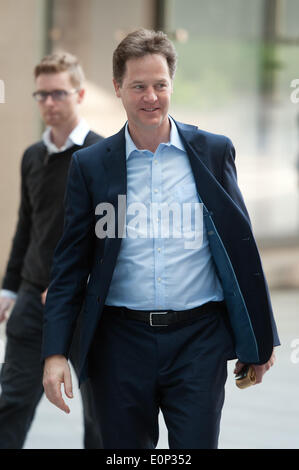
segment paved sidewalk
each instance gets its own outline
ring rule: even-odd
[[[299,361],[299,325],[298,316],[299,290],[277,290],[272,292],[273,307],[279,330],[282,346],[278,348],[276,353],[277,363],[265,376],[263,384],[244,390],[237,389],[234,382],[233,370],[235,361],[229,363],[229,372],[226,389],[226,400],[223,412],[222,427],[220,438],[219,447],[223,449],[251,448],[262,449],[282,449],[299,448],[299,362],[295,365],[291,360],[292,351]],[[39,405],[33,425],[30,431],[25,445],[25,449],[82,449],[82,433],[83,435],[80,394],[75,388],[75,398],[69,401],[71,408],[70,416],[54,408],[44,397]],[[167,431],[160,413],[160,437],[158,448],[168,448]],[[296,356],[291,344],[296,337],[298,341],[298,353]]]
[[[273,307],[282,345],[276,349],[276,365],[265,375],[263,384],[244,390],[239,390],[235,385],[232,379],[233,361],[229,364],[230,378],[227,383],[226,392],[227,397],[223,412],[222,429],[219,448],[278,449],[299,449],[299,427],[298,423],[299,411],[299,361],[296,365],[292,361],[296,348],[298,352],[295,356],[299,359],[299,323],[298,318],[299,290],[288,290],[272,292]],[[298,339],[297,348],[291,347],[293,340]]]

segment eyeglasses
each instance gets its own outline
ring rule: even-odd
[[[63,90],[54,90],[50,92],[42,91],[40,91],[34,92],[32,96],[33,96],[35,100],[39,102],[43,102],[47,100],[48,96],[52,96],[50,97],[55,101],[61,101],[65,100],[68,96],[75,93],[79,91],[79,89],[74,89],[69,91]]]

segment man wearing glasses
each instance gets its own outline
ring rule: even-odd
[[[85,91],[83,87],[84,74],[77,58],[67,53],[60,53],[45,57],[34,69],[36,90],[33,94],[46,127],[41,140],[27,148],[23,155],[21,167],[21,199],[17,226],[0,295],[0,323],[7,318],[9,310],[13,308],[6,327],[7,339],[5,359],[1,372],[0,421],[0,448],[22,448],[37,406],[43,394],[42,377],[41,348],[44,298],[49,281],[50,269],[55,248],[63,230],[64,212],[63,205],[66,182],[70,160],[73,152],[97,142],[103,138],[90,130],[86,121],[80,118],[80,105],[84,97]],[[84,415],[84,448],[101,448],[100,437],[92,419],[92,403],[88,382],[81,387]],[[78,350],[76,346],[78,338],[74,338],[72,353],[72,362],[76,371]]]

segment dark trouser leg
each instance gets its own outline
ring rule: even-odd
[[[41,308],[36,298],[29,293],[20,292],[17,300],[7,325],[7,339],[5,361],[1,370],[0,422],[0,449],[18,449],[22,448],[28,431],[34,416],[35,410],[43,394],[42,379],[42,367],[40,359],[41,339],[40,313]]]
[[[155,373],[156,369],[155,340],[151,333],[148,334],[143,324],[132,321],[123,320],[114,316],[104,315],[101,320],[92,346],[89,359],[90,379],[93,391],[97,415],[103,439],[104,449],[132,449],[155,448],[158,440],[158,397],[156,392]]]
[[[36,408],[43,394],[42,378],[43,372],[41,360],[41,349],[43,314],[43,306],[38,292],[20,291],[15,305],[7,324],[7,339],[5,360],[1,372],[0,423],[0,448],[22,448],[28,431],[32,422]],[[81,388],[81,392],[84,415],[84,442],[85,448],[101,448],[102,444],[94,418],[91,391],[87,382]],[[72,351],[72,357],[78,357],[78,342],[79,330],[77,332]],[[77,370],[78,360],[73,360],[73,367]]]
[[[92,392],[89,379],[81,384],[80,389],[81,396],[82,400],[83,411],[84,429],[84,449],[102,449],[103,447],[102,440],[99,429],[97,424],[96,415],[94,407],[93,398]],[[81,318],[80,316],[78,326],[75,332],[71,348],[70,355],[70,359],[78,378],[79,376],[79,351],[80,329],[80,322]]]
[[[222,312],[211,313],[201,317],[197,321],[180,323],[170,327],[151,327],[140,322],[120,318],[110,312],[104,312],[91,350],[90,361],[91,384],[94,392],[96,409],[103,436],[104,448],[155,448],[158,438],[158,411],[160,406],[168,429],[170,448],[217,448],[221,411],[223,406],[227,359],[234,355],[232,337],[223,320]]]
[[[217,449],[221,415],[224,399],[224,389],[227,376],[227,361],[233,354],[233,345],[231,336],[226,328],[221,313],[215,312],[193,324],[187,325],[180,330],[180,341],[178,346],[176,331],[166,333],[161,331],[159,344],[164,366],[160,373],[161,400],[160,404],[169,433],[168,437],[170,449]],[[169,355],[173,357],[177,353],[177,360],[173,363],[167,359]]]

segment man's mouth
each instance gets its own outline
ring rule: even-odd
[[[142,108],[143,111],[148,112],[150,113],[155,111],[159,109],[160,108],[154,107],[156,108]]]

